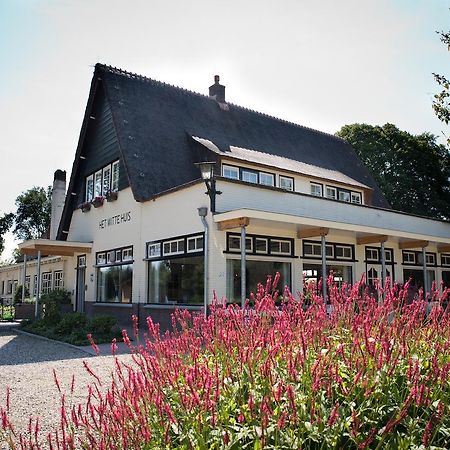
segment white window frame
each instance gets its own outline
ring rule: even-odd
[[[36,296],[37,294],[38,282],[38,278],[37,274],[34,274],[33,281],[33,296]]]
[[[322,197],[323,195],[323,186],[320,184],[311,182],[310,185],[310,194],[317,197]],[[319,192],[316,191],[317,187],[319,191]]]
[[[275,186],[275,178],[273,174],[265,172],[259,172],[259,184],[267,186]],[[267,178],[264,182],[263,179],[264,177],[268,177]],[[270,182],[266,182],[270,180]]]
[[[119,190],[119,160],[115,161],[111,164],[111,181],[110,188],[112,192],[114,192]]]
[[[360,192],[351,192],[351,203],[358,204],[362,204],[362,196]]]
[[[102,265],[106,264],[106,253],[104,252],[97,254],[96,263],[98,265]]]
[[[234,166],[227,165],[223,164],[225,165],[222,165],[222,176],[226,178],[231,179],[239,180],[239,168]],[[233,175],[231,174],[235,174],[235,176]]]
[[[403,263],[404,264],[406,265],[411,264],[413,265],[416,264],[416,255],[414,252],[408,251],[403,251],[402,257]],[[412,255],[412,259],[411,261],[411,257]]]
[[[86,176],[85,196],[85,201],[89,202],[93,200],[94,194],[94,175],[92,174],[87,177]]]
[[[161,257],[161,252],[162,246],[160,242],[156,243],[148,244],[147,251],[147,258],[151,258],[152,259]]]
[[[376,248],[366,248],[366,260],[369,262],[379,262],[380,260],[380,250]],[[373,254],[375,254],[376,255],[374,259]],[[369,254],[372,253],[372,255]]]
[[[390,249],[385,249],[385,262],[387,262],[391,263],[393,260],[393,251]]]
[[[339,190],[338,195],[339,202],[340,201],[347,202],[351,202],[351,194],[349,191]],[[348,199],[345,199],[347,198],[346,196],[348,196]],[[345,195],[345,198],[344,197]]]
[[[308,242],[303,245],[304,252],[304,256],[315,257],[320,258],[321,256],[321,243],[313,242]],[[310,253],[306,253],[306,246],[307,246],[310,245],[312,250],[312,252]],[[319,250],[319,252],[317,255],[314,250],[316,248],[320,249]]]
[[[436,255],[433,253],[426,253],[426,264],[429,265],[436,265]]]
[[[328,184],[325,189],[326,197],[326,198],[331,199],[337,200],[337,188],[332,186],[328,186]],[[330,195],[330,192],[333,192],[333,195]]]
[[[185,252],[185,243],[184,239],[173,239],[175,240],[170,240],[164,241],[163,246],[163,256],[168,256],[184,254]],[[169,246],[169,250],[167,252],[165,247],[168,245]],[[172,250],[172,247],[175,247],[175,250]]]
[[[286,190],[290,191],[294,191],[294,178],[280,175],[279,178],[279,187]],[[288,182],[290,186],[286,186],[285,182]]]
[[[267,255],[268,253],[268,238],[256,237],[255,240],[255,253],[258,254],[263,254]],[[258,243],[259,242],[264,242],[264,246],[265,246],[264,250],[258,249],[257,245]]]
[[[60,289],[58,290],[64,289],[64,274],[62,270],[58,270],[60,271],[54,271],[53,275],[54,289]]]
[[[46,293],[50,292],[52,289],[52,285],[53,281],[52,272],[44,272],[42,273],[41,282],[41,292],[45,294]]]
[[[441,265],[446,267],[450,266],[450,254],[441,254]]]
[[[186,249],[186,253],[194,253],[198,252],[203,251],[204,245],[204,240],[203,235],[198,235],[196,236],[189,237],[187,238]],[[194,244],[194,248],[192,249],[189,248],[192,241]]]
[[[228,235],[228,250],[231,252],[240,252],[241,250],[241,241],[240,236],[236,235]],[[246,237],[246,252],[252,253],[253,251],[253,241],[252,237]],[[237,243],[237,246],[231,246],[230,244],[231,240],[235,240],[233,241]]]
[[[270,254],[273,255],[292,255],[292,245],[291,241],[285,239],[271,238],[270,243]],[[282,250],[283,244],[287,244],[288,246],[288,251],[284,251]],[[272,246],[274,244],[278,244],[278,250],[273,251]]]
[[[117,262],[121,262],[122,260],[122,249],[118,249],[120,250],[115,250],[115,261]]]
[[[336,259],[347,260],[352,260],[353,258],[353,254],[352,247],[348,245],[338,244],[335,245],[336,252],[336,256],[335,254]],[[342,249],[342,255],[339,255],[338,257],[338,249]],[[350,254],[349,255],[345,255],[346,251],[349,251]]]
[[[106,263],[109,264],[114,264],[116,261],[116,254],[115,250],[111,250],[111,251],[106,252]]]
[[[258,172],[251,169],[246,168],[242,168],[241,171],[241,177],[242,181],[254,184],[258,184]],[[249,177],[256,177],[255,181],[253,181],[249,179],[245,179],[246,177],[247,174]]]
[[[108,165],[102,169],[102,195],[105,196],[111,189],[111,164]]]
[[[128,261],[132,261],[133,259],[133,249],[132,247],[122,248],[122,260],[123,262]]]

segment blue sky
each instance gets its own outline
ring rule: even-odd
[[[430,73],[435,72],[450,75],[450,54],[434,31],[450,29],[450,3],[446,0],[190,0],[148,0],[144,1],[88,0],[0,0],[0,153],[1,181],[0,214],[14,210],[14,200],[18,194],[34,185],[45,186],[51,183],[54,170],[61,168],[70,172],[86,103],[94,63],[101,62],[204,93],[218,72],[227,88],[227,99],[232,102],[327,132],[334,133],[344,124],[359,122],[374,124],[392,123],[412,133],[431,132],[439,135],[445,128],[435,117],[431,108],[432,95],[438,90]],[[15,245],[9,237],[6,257]]]

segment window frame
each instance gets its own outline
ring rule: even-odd
[[[450,254],[447,254],[441,253],[441,266],[444,267],[450,267]]]
[[[255,184],[259,184],[259,172],[256,170],[244,167],[241,167],[240,170],[240,177],[241,181],[248,183]],[[244,180],[244,174],[247,174],[254,175],[256,176],[256,180],[255,182],[247,180]]]
[[[258,178],[259,184],[264,186],[275,187],[275,176],[273,173],[261,171],[258,174]],[[270,177],[271,179],[271,184],[265,183],[263,183],[261,177],[263,176]]]
[[[337,187],[328,185],[326,185],[325,190],[325,197],[329,199],[336,200],[338,199],[338,191]],[[328,190],[330,190],[334,192],[334,196],[332,196],[328,195]]]
[[[353,204],[362,204],[362,194],[359,192],[355,191],[351,191],[350,198],[350,202]],[[358,198],[360,200],[358,201],[354,201],[354,196]]]
[[[53,272],[53,289],[57,290],[61,290],[64,289],[64,274],[63,270],[57,270]]]
[[[120,168],[119,163],[120,165],[120,160],[117,160],[111,163],[111,181],[110,186],[111,192],[116,192],[119,190],[120,172]]]
[[[235,180],[240,180],[240,171],[238,166],[231,165],[227,164],[222,164],[222,176],[225,178]],[[237,171],[236,172],[237,177],[230,177],[225,175],[225,170],[233,171]]]
[[[279,175],[279,185],[278,187],[285,190],[290,192],[294,192],[295,190],[295,184],[294,186],[295,181],[293,177],[291,177],[283,175]],[[292,184],[292,188],[290,189],[284,186],[282,186],[283,182],[287,180],[289,180],[291,183]]]
[[[350,190],[338,188],[338,200],[342,202],[351,203],[351,192]],[[348,200],[341,198],[341,194],[349,195],[348,196]]]
[[[292,258],[296,258],[295,253],[295,243],[293,238],[281,236],[275,236],[252,234],[246,233],[246,254],[257,256],[273,256],[285,258],[285,257]],[[223,253],[240,255],[241,250],[240,248],[240,234],[233,232],[226,232],[226,249]],[[271,249],[272,241],[276,242],[279,241],[283,243],[289,243],[290,249],[290,253],[272,251]],[[266,241],[266,251],[256,249],[256,240]],[[231,240],[235,240],[235,242],[239,244],[238,246],[230,246]]]
[[[358,262],[355,258],[355,245],[345,243],[327,241],[325,245],[326,245],[326,261],[335,261]],[[302,239],[302,258],[308,260],[316,260],[322,258],[321,249],[321,242],[316,240]],[[340,247],[349,248],[351,253],[351,258],[337,256],[336,251],[336,247]],[[304,251],[309,244],[313,248],[320,248],[320,254],[311,254]]]
[[[314,182],[310,182],[310,195],[314,196],[315,197],[323,197],[323,184]],[[320,190],[320,195],[317,194],[313,192],[313,188],[319,188]]]

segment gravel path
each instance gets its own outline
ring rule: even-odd
[[[92,382],[92,377],[88,374],[83,365],[83,361],[88,361],[89,365],[108,386],[111,379],[111,373],[114,363],[114,359],[111,355],[93,357],[80,350],[61,344],[15,333],[11,330],[0,333],[0,405],[6,405],[6,386],[10,387],[10,406],[11,418],[17,430],[27,430],[30,415],[39,416],[44,436],[59,422],[59,416],[60,396],[55,385],[53,374],[55,368],[62,390],[70,396],[71,375],[75,375],[75,389],[71,401],[76,404],[84,401],[87,395],[87,385]],[[9,448],[0,438],[1,450]],[[130,355],[122,355],[118,358],[130,360]]]

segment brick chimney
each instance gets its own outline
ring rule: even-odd
[[[218,83],[220,79],[219,75],[215,75],[214,78],[214,83],[213,85],[209,87],[209,95],[210,97],[215,99],[218,103],[226,103],[225,100],[225,86],[224,86]]]
[[[54,174],[53,187],[52,185],[51,208],[50,237],[51,240],[55,240],[57,235],[59,225],[64,207],[66,190],[66,171],[56,170]]]

